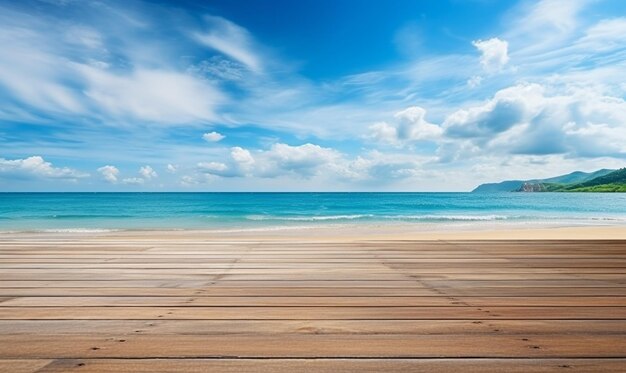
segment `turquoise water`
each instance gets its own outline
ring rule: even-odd
[[[552,193],[497,193],[493,194],[451,193],[0,193],[0,231],[27,230],[164,229],[254,229],[346,224],[413,224],[428,226],[440,224],[456,225],[491,225],[495,223],[544,224],[626,224],[626,194]]]

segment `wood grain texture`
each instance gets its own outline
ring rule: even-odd
[[[458,359],[259,359],[153,359],[131,360],[107,359],[59,359],[36,372],[41,373],[77,372],[86,373],[117,373],[121,372],[140,373],[165,373],[176,372],[199,373],[212,372],[235,373],[245,372],[270,373],[317,372],[321,373],[354,372],[364,373],[395,372],[480,373],[547,373],[551,372],[604,373],[623,373],[626,365],[626,360],[622,359]]]
[[[626,242],[622,241],[361,241],[320,242],[270,239],[254,240],[219,239],[199,234],[184,235],[115,233],[93,236],[7,234],[0,237],[0,372],[206,372],[289,372],[300,371],[339,372],[431,372],[626,372]]]

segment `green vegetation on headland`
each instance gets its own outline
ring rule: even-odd
[[[626,192],[626,167],[618,170],[611,170],[603,169],[590,173],[586,173],[578,171],[570,174],[544,179],[521,181],[516,180],[490,184],[482,184],[472,191],[475,192],[500,192],[504,191],[515,192]]]

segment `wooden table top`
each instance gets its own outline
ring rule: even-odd
[[[308,371],[331,372],[626,372],[626,241],[349,241],[325,242],[262,239],[254,240],[166,237],[77,236],[70,239],[14,235],[0,238],[0,372],[301,372]]]

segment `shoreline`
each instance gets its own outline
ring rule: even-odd
[[[251,228],[217,229],[103,229],[93,228],[26,230],[17,231],[13,230],[0,231],[0,237],[6,238],[13,237],[66,238],[95,237],[129,239],[153,238],[166,240],[191,238],[220,239],[240,239],[253,240],[257,239],[319,241],[352,241],[375,240],[397,241],[410,240],[539,240],[562,239],[587,240],[610,239],[626,239],[626,225],[572,225],[562,224],[551,226],[539,224],[480,224],[432,225],[428,226],[412,224],[360,224],[344,225],[337,224],[321,226],[294,226]]]

